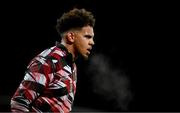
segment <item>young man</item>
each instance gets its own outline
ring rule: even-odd
[[[83,9],[78,9],[76,8],[70,11],[63,14],[59,20],[58,18],[56,27],[58,32],[62,38],[61,41],[54,46],[45,50],[34,58],[30,63],[27,68],[24,78],[11,100],[11,112],[30,112],[28,111],[36,112],[56,112],[67,113],[71,111],[74,98],[76,90],[76,81],[77,77],[76,72],[76,66],[75,61],[80,54],[83,58],[87,59],[94,44],[94,39],[93,41],[94,34],[93,27],[94,29],[95,19],[92,13]]]

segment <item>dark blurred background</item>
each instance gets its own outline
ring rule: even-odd
[[[178,46],[179,44],[177,40],[179,36],[175,35],[177,25],[176,21],[179,16],[175,13],[177,10],[176,3],[160,2],[131,2],[103,1],[95,0],[83,1],[67,0],[63,2],[59,0],[59,2],[19,2],[21,3],[13,2],[1,3],[1,56],[0,105],[0,111],[10,111],[10,99],[23,78],[26,67],[32,58],[48,47],[53,46],[59,37],[55,29],[56,21],[62,14],[63,12],[73,8],[73,7],[84,8],[94,13],[96,20],[96,25],[94,29],[95,33],[95,46],[89,60],[87,61],[77,60],[78,69],[78,74],[77,93],[75,99],[73,111],[128,111],[132,112],[143,111],[162,111],[180,111],[179,96],[179,82],[177,70],[179,70],[178,66]]]

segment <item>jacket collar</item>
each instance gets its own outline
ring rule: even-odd
[[[70,64],[74,63],[72,54],[71,54],[65,46],[59,42],[56,41],[55,45],[57,45],[55,46],[66,52],[66,54],[67,54],[65,58],[68,64]]]

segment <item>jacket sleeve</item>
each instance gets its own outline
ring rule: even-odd
[[[29,65],[25,74],[24,78],[17,89],[15,93],[11,99],[11,111],[14,112],[29,112],[31,108],[31,105],[43,91],[47,86],[50,81],[51,81],[52,76],[52,69],[50,65],[50,62],[43,58],[38,57],[32,61]]]

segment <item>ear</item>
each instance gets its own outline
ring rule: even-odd
[[[73,32],[68,32],[67,35],[67,42],[69,43],[73,43],[75,39],[75,36]]]

